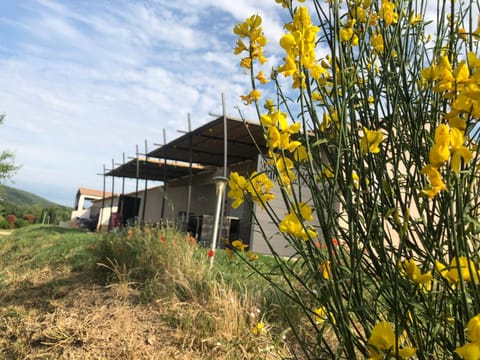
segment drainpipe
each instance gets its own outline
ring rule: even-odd
[[[105,173],[106,171],[105,164],[103,164],[103,184],[102,203],[102,209],[100,213],[98,228],[101,232],[102,228],[102,225],[104,208],[105,204],[105,196],[106,180]]]
[[[217,199],[216,204],[216,208],[214,220],[214,224],[212,244],[212,249],[215,255],[218,240],[219,232],[219,225],[221,214],[221,210],[224,199],[225,188],[228,180],[226,177],[218,176],[214,178],[216,189],[216,195]],[[210,269],[213,267],[214,255],[210,259]]]

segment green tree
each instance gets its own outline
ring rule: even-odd
[[[0,154],[0,182],[11,177],[19,167],[19,166],[14,163],[15,158],[14,153],[8,150],[3,150]],[[0,114],[0,124],[2,124],[5,117],[5,115],[4,114]]]

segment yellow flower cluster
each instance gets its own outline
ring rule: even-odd
[[[310,206],[306,203],[300,202],[299,204],[295,204],[295,208],[291,208],[290,211],[280,223],[279,226],[279,230],[283,233],[288,234],[292,236],[297,239],[301,239],[306,241],[313,238],[317,236],[317,232],[311,227],[306,227],[305,222],[313,220],[312,210]]]
[[[477,315],[470,319],[467,325],[467,334],[471,341],[472,342],[468,343],[461,347],[456,348],[456,353],[466,360],[478,360],[480,357],[480,314]]]
[[[385,355],[389,354],[396,358],[407,359],[415,355],[417,349],[410,347],[404,347],[400,349],[397,348],[397,344],[402,342],[403,338],[397,340],[394,330],[388,322],[384,320],[375,325],[368,340],[368,347],[370,351],[370,360],[381,360],[385,359]]]
[[[426,175],[430,184],[428,188],[422,191],[430,198],[434,198],[441,190],[446,190],[446,186],[442,179],[439,168],[449,160],[451,159],[450,166],[454,173],[460,173],[461,162],[468,163],[473,157],[472,152],[465,146],[464,131],[458,128],[449,126],[445,124],[441,124],[435,129],[434,144],[429,153],[429,164],[422,169],[421,173]]]
[[[264,64],[267,60],[264,55],[263,48],[266,44],[267,40],[263,33],[262,26],[261,28],[262,18],[258,15],[253,15],[246,19],[245,22],[235,25],[233,32],[240,37],[239,38],[234,49],[234,54],[238,55],[245,52],[248,54],[240,60],[240,66],[246,69],[252,69],[254,61],[258,61],[260,64]],[[241,95],[241,99],[245,105],[248,105],[259,100],[261,96],[261,92],[255,88],[247,95]],[[269,81],[261,70],[256,77],[262,85]],[[241,39],[248,38],[248,45]]]
[[[324,280],[329,280],[331,276],[330,277],[331,271],[331,266],[330,261],[324,261],[319,265],[319,269],[322,275]]]
[[[413,259],[407,259],[402,261],[399,265],[399,269],[403,275],[408,277],[414,282],[421,288],[426,290],[430,290],[431,286],[432,278],[432,274],[428,272],[422,273]]]
[[[457,283],[462,280],[468,282],[472,281],[477,284],[479,283],[479,273],[474,262],[464,256],[459,256],[457,261],[456,257],[453,258],[448,266],[444,265],[441,261],[436,261],[435,265],[436,269],[440,274],[444,278],[450,282]]]
[[[461,281],[472,282],[478,285],[480,277],[480,272],[473,261],[464,256],[453,257],[449,265],[446,265],[440,261],[435,261],[435,269],[440,275],[450,283],[455,284]],[[433,278],[431,273],[429,272],[422,273],[413,259],[405,259],[397,265],[402,275],[407,277],[417,284],[424,290],[430,290]]]
[[[270,192],[274,185],[265,173],[261,173],[253,172],[247,180],[244,176],[239,175],[238,172],[231,172],[228,183],[229,187],[228,197],[234,200],[232,207],[237,209],[244,201],[246,197],[263,207],[265,203],[273,199],[274,195]]]
[[[338,112],[330,105],[327,112],[324,112],[322,116],[323,118],[319,128],[322,132],[326,132],[329,138],[332,138],[335,131],[339,127],[339,123]],[[319,93],[317,92],[312,95],[312,100],[317,101],[321,101],[325,104],[323,97],[317,98]],[[323,90],[327,90],[327,87],[325,86]],[[324,84],[328,86],[331,84]]]
[[[268,80],[263,72],[264,71],[259,71],[255,78],[260,81],[261,84],[265,84],[269,82],[269,80]]]
[[[350,19],[345,26],[341,27],[340,32],[340,37],[341,41],[350,43],[353,46],[357,46],[359,41],[359,39],[357,35],[354,31],[355,19]]]
[[[281,150],[287,150],[293,153],[297,147],[302,144],[298,141],[291,141],[291,135],[298,133],[301,127],[300,123],[295,123],[291,125],[288,125],[286,113],[278,111],[274,106],[267,106],[269,110],[268,114],[262,114],[260,120],[267,133],[267,145],[270,150],[280,149]]]
[[[395,12],[395,3],[387,0],[382,0],[382,3],[381,8],[379,12],[379,17],[384,20],[385,25],[389,26],[398,22],[398,13]]]
[[[473,52],[467,53],[467,60],[462,60],[454,70],[447,55],[441,56],[438,62],[427,68],[422,71],[423,80],[436,82],[433,90],[442,94],[444,99],[451,100],[451,110],[446,116],[450,124],[462,129],[466,127],[464,116],[469,115],[475,119],[480,118],[480,58]]]
[[[288,124],[286,113],[282,112],[275,108],[271,100],[267,100],[265,107],[269,112],[266,114],[261,114],[260,121],[266,131],[267,141],[267,147],[271,153],[277,149],[283,151],[285,150],[291,153],[296,161],[304,161],[307,157],[307,151],[300,141],[292,140],[291,136],[298,133],[302,126],[298,123]]]
[[[321,325],[328,321],[332,323],[333,324],[335,324],[335,319],[333,313],[328,311],[324,305],[320,307],[314,309],[315,316],[314,320],[317,325]]]
[[[251,330],[254,335],[258,336],[262,335],[266,333],[266,329],[265,324],[264,322],[258,322],[253,328],[252,326],[252,330]]]
[[[371,44],[372,44],[374,48],[376,53],[382,53],[384,50],[384,45],[383,34],[379,33],[376,33],[372,35],[371,40]]]
[[[270,154],[272,158],[268,163],[269,165],[273,165],[278,173],[277,180],[278,184],[285,187],[289,189],[291,182],[295,180],[296,177],[293,171],[294,165],[293,161],[289,158],[280,154],[272,153]]]
[[[383,1],[378,15],[376,12],[372,0],[357,0],[348,3],[348,19],[346,23],[340,27],[340,40],[353,46],[357,46],[360,39],[363,39],[367,31],[365,25],[374,28],[380,19],[388,26],[397,22],[398,20],[398,15],[395,11],[395,3],[388,1]],[[370,37],[370,41],[376,53],[381,53],[384,49],[384,41],[382,33],[373,32]]]
[[[232,247],[239,251],[244,251],[248,246],[249,245],[244,243],[240,240],[233,240],[231,243]]]
[[[380,151],[379,145],[383,140],[383,135],[380,131],[376,131],[370,130],[364,127],[363,132],[364,130],[364,134],[362,137],[360,141],[360,148],[363,154],[364,153],[379,153]]]
[[[235,250],[244,253],[246,249],[249,245],[245,243],[242,240],[238,239],[231,242],[227,240],[224,242],[228,245],[230,245],[230,247],[225,247],[225,251],[227,254],[229,260],[233,260],[233,259],[235,255]],[[254,254],[253,252],[249,250],[246,254],[247,258],[251,261],[259,260],[258,259],[258,255]]]
[[[289,33],[285,34],[280,41],[280,46],[286,51],[285,64],[278,66],[278,72],[287,77],[292,76],[293,80],[292,88],[305,87],[305,76],[304,71],[310,71],[311,76],[316,80],[320,79],[322,75],[327,75],[328,73],[326,69],[318,64],[315,54],[315,50],[317,38],[318,27],[313,25],[307,7],[298,7],[293,17],[293,22],[285,25],[285,27]]]
[[[340,27],[340,40],[353,46],[357,46],[359,42],[359,37],[363,37],[365,30],[364,24],[371,26],[375,26],[377,22],[378,16],[372,6],[372,0],[358,0],[347,3],[349,5],[347,22]]]
[[[250,92],[248,95],[242,95],[240,96],[244,104],[247,105],[251,104],[252,102],[256,102],[260,99],[261,95],[261,91],[255,89],[251,91]]]
[[[460,173],[461,163],[468,163],[473,157],[472,153],[465,145],[465,132],[468,118],[480,119],[480,59],[472,52],[468,52],[467,57],[468,62],[463,59],[454,70],[447,55],[442,55],[437,62],[422,71],[422,81],[435,83],[433,90],[441,94],[443,98],[450,103],[450,108],[445,117],[449,124],[441,124],[435,131],[435,142],[429,154],[429,165],[421,171],[429,177],[430,187],[423,192],[431,198],[435,197],[439,191],[447,189],[437,169],[450,159],[450,165],[453,173]]]
[[[278,174],[278,183],[283,186],[290,187],[291,183],[296,177],[293,171],[294,165],[293,161],[300,162],[304,161],[308,158],[308,154],[306,148],[300,141],[292,139],[292,135],[298,134],[301,128],[300,123],[288,124],[286,113],[279,111],[274,105],[272,100],[267,100],[265,106],[269,113],[261,114],[260,121],[265,130],[265,134],[267,142],[268,152],[271,159],[269,162],[276,170]],[[285,156],[284,151],[288,151],[292,157]],[[278,149],[281,153],[275,153]]]
[[[262,26],[261,28],[262,18],[258,15],[253,15],[246,19],[245,22],[235,25],[233,32],[241,38],[237,40],[236,46],[234,49],[234,54],[237,55],[243,52],[247,52],[247,56],[241,59],[240,66],[250,70],[253,60],[257,60],[262,64],[266,62],[267,60],[263,54],[263,48],[266,44],[267,40],[263,33]],[[242,38],[247,38],[249,42],[247,47]]]
[[[451,126],[464,130],[466,126],[465,116],[469,115],[476,119],[480,118],[480,58],[473,52],[467,53],[467,60],[462,60],[454,70],[447,55],[442,55],[438,61],[422,71],[422,80],[435,82],[434,91],[442,94],[443,98],[451,101],[451,110],[445,115]]]
[[[422,174],[426,175],[429,182],[429,187],[423,190],[423,193],[432,199],[442,190],[446,190],[446,186],[442,179],[440,172],[436,168],[431,165],[426,165],[421,171]]]
[[[378,16],[374,10],[372,6],[373,0],[356,0],[358,1],[352,2],[351,6],[349,10],[349,17],[354,18],[360,23],[365,24],[363,23],[368,23],[368,25],[373,26],[377,25]]]

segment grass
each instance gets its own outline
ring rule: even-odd
[[[57,267],[68,266],[74,269],[83,267],[87,263],[91,256],[86,245],[96,242],[99,238],[97,234],[88,233],[75,229],[62,228],[55,226],[34,225],[19,229],[8,237],[0,238],[0,248],[3,255],[4,267],[10,268],[19,271],[28,269],[35,270],[43,267],[47,265]]]
[[[0,251],[3,261],[0,276],[0,359],[158,359],[278,359],[291,355],[287,339],[282,338],[285,326],[275,304],[276,299],[270,287],[239,258],[231,259],[222,249],[216,253],[214,269],[210,270],[206,250],[199,247],[193,239],[172,229],[132,228],[104,236],[51,226],[32,226],[16,230],[9,236],[0,236]],[[271,268],[271,259],[260,256],[258,264],[266,269]],[[266,331],[255,334],[251,331],[260,322],[264,322]]]

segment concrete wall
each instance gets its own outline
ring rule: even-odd
[[[184,217],[187,210],[188,188],[189,184],[188,179],[178,179],[167,184],[165,191],[163,186],[152,188],[147,190],[147,197],[144,222],[158,222],[162,220],[162,207],[163,209],[163,219],[169,221],[177,220],[182,214]],[[213,177],[219,175],[216,171],[193,176],[191,186],[190,215],[197,215],[208,214],[213,215],[215,208],[215,201],[216,197]],[[144,192],[142,191],[138,194],[141,199],[140,210],[140,217],[142,216],[144,203]]]
[[[86,201],[95,201],[99,199],[100,198],[96,196],[92,196],[81,194],[76,200],[76,207],[72,212],[71,216],[71,220],[74,220],[78,218],[82,218],[87,219],[92,216],[90,209],[91,208],[86,208],[85,205]]]
[[[283,234],[279,232],[278,227],[268,214],[266,210],[255,204],[254,211],[257,220],[253,222],[251,234],[251,250],[258,253],[267,254],[271,253],[269,245],[273,247],[278,254],[282,256],[290,256],[295,254],[295,250],[291,247]],[[288,213],[287,209],[285,205],[281,191],[276,182],[272,191],[275,197],[269,204],[276,215],[281,219]],[[300,194],[296,194],[302,199],[307,203],[311,203],[311,195],[308,186],[300,187]],[[314,227],[320,235],[319,221],[314,214],[314,220],[306,224]],[[265,165],[263,160],[259,157],[258,164],[258,172],[265,170]],[[291,189],[298,189],[298,183],[301,178],[297,176],[296,183]]]

